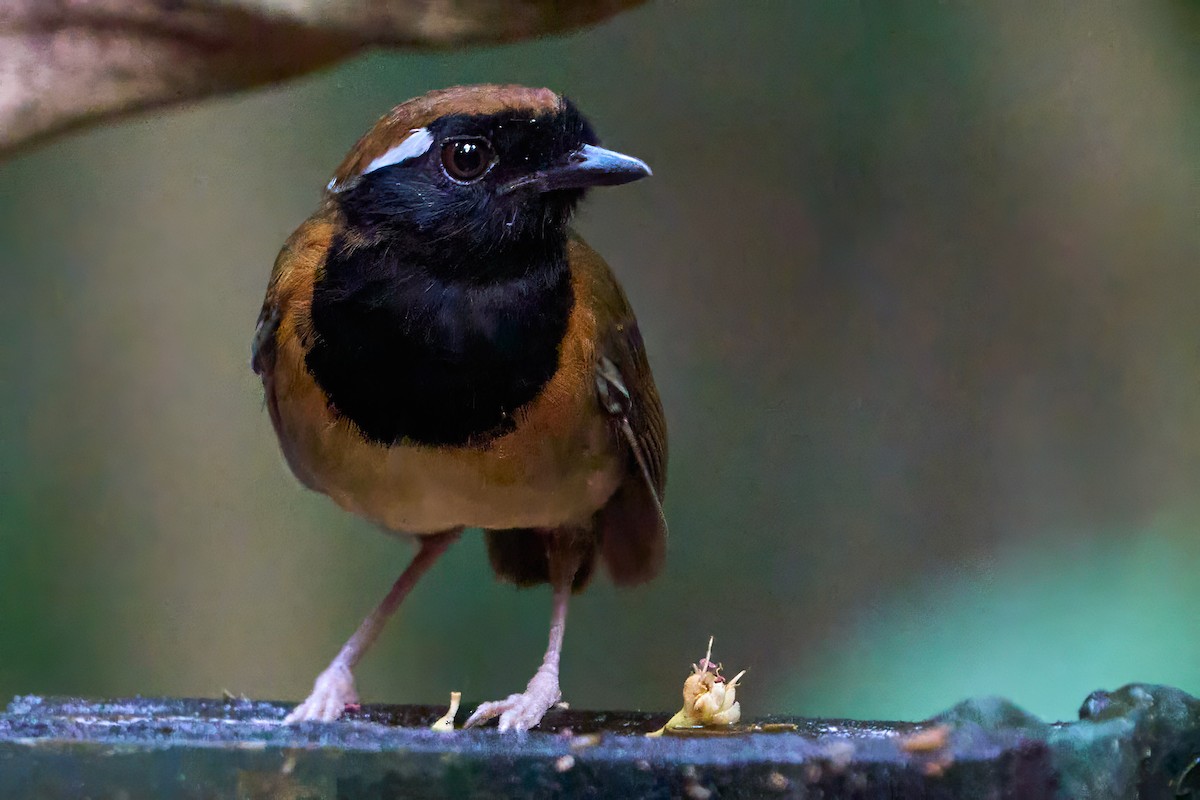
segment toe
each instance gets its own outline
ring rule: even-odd
[[[474,711],[464,724],[465,728],[475,727],[482,724],[491,719],[502,714],[520,695],[510,695],[509,698],[499,701],[491,701],[483,703]]]
[[[294,708],[284,719],[284,724],[295,724],[309,719],[309,701],[307,700]]]
[[[524,697],[501,714],[498,726],[500,731],[527,731],[539,724],[548,708],[528,697]]]
[[[311,695],[285,718],[284,723],[291,724],[307,721],[316,721],[329,722],[338,719],[344,711],[346,704],[356,702],[357,697],[352,676],[348,670],[340,666],[332,666],[316,678]]]
[[[502,732],[515,731],[527,731],[532,725],[526,724],[525,715],[521,714],[519,709],[510,709],[501,715],[498,725],[498,729]]]
[[[538,724],[550,706],[536,697],[518,694],[500,701],[494,701],[482,704],[466,722],[465,727],[475,727],[495,717],[499,717],[498,728],[501,732],[510,731],[527,731]]]

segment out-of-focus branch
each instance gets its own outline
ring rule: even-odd
[[[22,146],[71,128],[129,112],[256,86],[309,72],[372,46],[442,47],[461,44],[512,41],[566,30],[599,21],[643,0],[295,0],[0,0],[0,159]]]

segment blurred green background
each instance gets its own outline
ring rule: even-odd
[[[284,238],[311,210],[343,151],[392,104],[435,87],[488,80],[547,85],[574,97],[609,144],[647,159],[655,179],[593,194],[577,226],[617,269],[638,311],[671,425],[670,560],[656,583],[620,593],[600,581],[572,605],[563,670],[565,696],[577,707],[675,708],[685,671],[714,633],[720,660],[749,672],[739,695],[747,712],[924,718],[971,694],[1000,693],[1046,717],[1070,718],[1087,692],[1140,679],[1200,692],[1200,8],[1190,0],[1125,3],[657,2],[585,33],[528,44],[441,54],[381,54],[285,87],[151,115],[51,143],[0,167],[0,698],[19,693],[300,696],[407,561],[407,548],[299,487],[282,463],[247,355],[270,264]],[[549,610],[547,589],[519,591],[491,580],[481,537],[467,536],[421,585],[358,672],[364,701],[441,703],[452,688],[482,700],[522,689],[542,653]]]

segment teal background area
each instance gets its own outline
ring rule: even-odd
[[[659,2],[575,35],[518,45],[441,53],[377,53],[282,87],[148,115],[54,141],[0,166],[0,699],[18,693],[218,695],[223,689],[262,698],[298,698],[404,566],[408,548],[299,487],[282,462],[247,355],[269,268],[282,241],[315,207],[321,188],[354,140],[393,104],[435,87],[488,80],[547,85],[574,98],[609,145],[648,160],[654,179],[592,193],[577,226],[620,274],[640,319],[671,427],[669,563],[657,582],[625,592],[599,581],[572,603],[563,666],[564,695],[575,707],[677,708],[682,678],[715,633],[719,660],[748,672],[738,693],[746,713],[924,718],[969,695],[1003,694],[1041,716],[1070,719],[1088,692],[1133,681],[1167,682],[1200,694],[1200,9],[1189,0],[1118,3]],[[357,674],[364,701],[442,703],[452,689],[478,701],[522,689],[544,648],[550,593],[495,583],[479,536],[467,535],[419,586]]]

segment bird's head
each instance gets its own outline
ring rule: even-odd
[[[401,236],[409,248],[434,252],[455,251],[464,260],[503,248],[506,243],[530,242],[541,239],[562,240],[573,209],[588,187],[630,182],[651,174],[643,161],[601,147],[589,123],[571,102],[547,89],[483,85],[439,90],[399,105],[379,121],[348,154],[327,189],[340,208],[348,226],[370,241]]]

